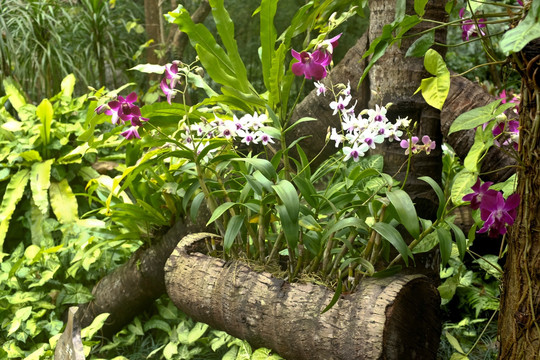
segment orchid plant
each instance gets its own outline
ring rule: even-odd
[[[130,126],[93,139],[98,142],[106,142],[114,136],[122,135],[125,144],[136,142],[143,151],[141,158],[114,179],[104,213],[110,214],[127,209],[119,194],[127,189],[135,196],[140,182],[155,188],[170,216],[202,217],[206,206],[210,212],[207,222],[221,237],[221,247],[214,241],[208,245],[210,253],[227,258],[251,259],[274,268],[286,263],[281,270],[287,279],[295,281],[305,276],[317,276],[341,291],[353,291],[362,277],[393,274],[414,260],[413,253],[432,249],[421,245],[429,237],[437,236],[443,262],[448,261],[454,239],[462,257],[466,247],[464,233],[451,222],[450,214],[454,206],[447,192],[429,177],[420,178],[433,188],[440,200],[436,220],[419,219],[412,200],[392,174],[382,173],[383,156],[369,154],[379,143],[396,141],[402,146],[404,165],[418,152],[429,153],[438,145],[427,136],[412,136],[411,130],[414,126],[408,118],[387,118],[387,103],[357,112],[350,91],[350,83],[327,86],[321,83],[332,66],[333,53],[342,34],[331,35],[339,24],[353,14],[353,8],[344,11],[340,16],[310,17],[311,4],[302,10],[320,33],[300,51],[291,48],[291,40],[303,17],[294,18],[290,27],[278,38],[273,26],[261,27],[262,76],[267,91],[260,95],[249,81],[234,38],[234,26],[221,0],[211,0],[211,6],[223,48],[203,25],[193,23],[187,10],[181,6],[166,17],[187,34],[198,53],[200,63],[186,64],[178,60],[164,66],[142,65],[137,70],[164,74],[159,86],[165,101],[138,107],[136,94],[103,96],[95,103],[96,113],[87,121],[93,126],[108,119],[116,126]],[[306,154],[300,144],[301,139],[290,142],[286,135],[300,123],[318,120],[304,117],[293,123],[291,116],[298,99],[292,105],[288,102],[295,77],[303,78],[301,84],[312,80],[318,96],[331,96],[327,104],[339,118],[341,127],[328,130],[326,146],[335,146],[340,152],[326,160],[316,169],[310,168],[315,154]],[[501,232],[512,216],[519,200],[514,197],[505,201],[488,191],[490,200],[481,209],[485,224],[480,231]],[[274,2],[264,0],[260,9],[261,23],[271,24],[275,13]],[[190,106],[185,97],[191,86],[204,91],[208,97]],[[219,92],[210,87],[201,75],[202,70],[221,88]],[[129,205],[149,211],[146,202],[136,200]],[[479,199],[479,195],[464,200]],[[469,37],[478,33],[470,30]]]

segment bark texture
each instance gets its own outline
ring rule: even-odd
[[[113,335],[132,320],[136,315],[144,311],[159,297],[165,293],[164,274],[163,268],[167,259],[177,244],[178,239],[194,232],[200,232],[206,229],[205,223],[210,218],[206,212],[201,215],[195,224],[188,221],[178,221],[164,236],[149,247],[140,248],[131,257],[129,261],[102,279],[94,287],[92,292],[94,299],[89,303],[82,305],[77,313],[78,321],[83,328],[89,325],[97,315],[109,312],[110,316],[102,329],[102,335],[109,337]]]
[[[500,359],[540,359],[540,138],[540,113],[539,109],[540,85],[540,40],[530,45],[521,53],[519,59],[523,67],[518,69],[522,75],[520,115],[520,159],[521,165],[518,169],[518,191],[521,201],[516,220],[508,240],[508,251],[503,281],[503,291],[501,297],[501,310],[499,319]]]
[[[165,267],[165,280],[168,294],[177,307],[196,320],[208,323],[214,328],[226,331],[234,336],[245,339],[256,347],[264,346],[272,349],[287,359],[325,359],[435,359],[440,337],[439,294],[432,282],[422,275],[401,275],[396,277],[379,279],[370,278],[363,281],[355,293],[343,296],[328,312],[320,314],[333,298],[333,291],[319,285],[298,283],[290,284],[267,273],[257,273],[242,262],[228,262],[202,254],[205,248],[203,239],[214,236],[210,234],[195,234],[184,238],[173,252]]]
[[[421,153],[412,158],[410,171],[408,175],[405,189],[417,205],[420,217],[427,218],[435,218],[437,202],[435,193],[427,183],[417,179],[422,176],[429,176],[437,182],[441,181],[442,159],[442,152],[441,148],[442,138],[440,122],[440,111],[430,106],[425,102],[420,93],[414,95],[423,78],[431,76],[424,68],[423,58],[405,57],[407,50],[416,38],[412,37],[403,39],[400,46],[395,45],[389,48],[386,52],[374,65],[369,72],[370,86],[375,95],[369,101],[370,108],[392,102],[387,114],[389,120],[407,116],[411,120],[411,124],[417,123],[417,127],[413,132],[414,136],[428,135],[431,139],[437,143],[437,147],[429,155]],[[370,2],[370,21],[369,40],[373,41],[381,34],[383,26],[394,22],[395,12],[395,3],[390,1],[379,0]],[[376,151],[385,155],[384,171],[391,175],[397,174],[396,179],[400,181],[405,181],[406,172],[401,170],[408,157],[398,142],[384,142]],[[444,2],[433,2],[426,10],[425,17],[436,21],[445,21],[447,17],[444,7]],[[432,23],[422,22],[408,32],[412,34],[427,30],[432,27]],[[436,41],[444,43],[446,38],[446,28],[435,31]],[[414,14],[414,1],[407,1],[406,14]],[[444,49],[436,49],[444,56]]]

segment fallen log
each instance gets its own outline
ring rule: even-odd
[[[110,314],[101,331],[103,336],[110,337],[131,321],[138,314],[145,310],[159,297],[165,293],[164,274],[163,268],[167,259],[177,244],[178,239],[192,233],[206,230],[206,223],[209,218],[208,211],[200,212],[197,222],[193,223],[189,219],[177,221],[173,227],[160,239],[158,239],[148,247],[142,247],[133,254],[127,262],[100,280],[94,287],[92,292],[94,299],[90,302],[81,306],[76,315],[78,323],[83,328],[91,324],[95,317],[103,313]]]
[[[197,321],[205,322],[214,328],[223,330],[234,336],[244,339],[254,346],[271,348],[287,359],[325,359],[435,359],[441,330],[439,312],[440,299],[438,291],[429,279],[421,275],[401,275],[385,278],[368,278],[362,281],[357,291],[351,294],[343,295],[331,309],[322,314],[335,292],[322,286],[309,283],[289,283],[266,272],[255,272],[247,264],[237,261],[228,262],[205,255],[205,240],[214,235],[205,233],[190,235],[182,239],[165,264],[165,281],[168,294],[177,307]]]

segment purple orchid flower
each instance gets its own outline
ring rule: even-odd
[[[128,140],[130,140],[136,138],[140,139],[140,136],[138,132],[138,127],[136,126],[132,126],[120,134]]]
[[[339,38],[341,37],[342,33],[341,33],[330,39],[325,40],[318,45],[315,53],[318,52],[321,54],[318,54],[319,63],[324,66],[328,66],[332,62],[333,50],[337,47]]]
[[[125,98],[119,95],[117,100],[110,101],[107,105],[108,105],[109,109],[104,112],[108,115],[112,115],[111,122],[116,125],[119,120],[123,122],[131,121],[132,117],[141,117],[141,113],[139,107],[133,104],[137,99],[137,95],[134,91]]]
[[[492,129],[492,133],[495,138],[500,135],[504,132],[510,136],[501,144],[506,145],[512,144],[513,148],[518,152],[519,140],[519,128],[520,124],[518,120],[511,120],[507,122],[501,122]],[[496,139],[494,139],[494,144],[500,147],[501,143]]]
[[[488,232],[488,236],[495,237],[506,234],[507,231],[506,226],[514,223],[520,201],[520,197],[517,193],[510,195],[506,201],[505,201],[501,192],[496,192],[496,196],[489,196],[484,198],[481,205],[481,219],[484,220],[484,226],[477,232],[480,233]]]
[[[478,178],[475,184],[471,188],[474,192],[466,195],[461,199],[464,201],[471,201],[471,208],[475,210],[481,207],[481,202],[487,198],[494,198],[498,192],[492,189],[488,189],[494,184],[491,182],[486,182],[483,184],[481,184],[481,180]]]
[[[295,75],[300,76],[304,75],[306,79],[311,79],[313,78],[318,81],[326,77],[327,73],[325,66],[320,63],[322,54],[320,51],[315,51],[313,54],[305,51],[299,53],[292,49],[291,50],[292,56],[300,62],[292,64],[292,71]]]
[[[410,149],[414,155],[418,150],[418,146],[416,144],[418,143],[419,139],[418,137],[414,136],[412,137],[411,138],[411,144]],[[400,145],[402,148],[406,149],[405,154],[406,155],[410,154],[409,153],[409,139],[403,139],[405,140],[401,140]]]
[[[471,37],[475,37],[479,36],[479,32],[483,37],[485,34],[480,28],[486,27],[485,19],[478,19],[476,24],[473,19],[466,19],[462,21],[462,37],[463,41],[468,41]],[[459,10],[459,15],[462,20],[464,17],[465,7]]]

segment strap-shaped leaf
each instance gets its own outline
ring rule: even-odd
[[[48,195],[48,191],[50,184],[50,179],[51,167],[54,160],[53,159],[43,162],[38,162],[33,164],[32,167],[30,179],[30,184],[32,192],[32,197],[35,204],[44,215],[48,213],[49,206]]]
[[[217,207],[212,214],[211,218],[208,221],[206,225],[210,224],[220,217],[223,213],[230,209],[233,206],[237,204],[233,202],[225,202]]]
[[[436,228],[436,232],[439,239],[439,244],[441,256],[441,264],[444,268],[450,258],[452,250],[452,239],[451,234],[449,230],[444,228]]]
[[[245,93],[250,92],[249,83],[245,74],[245,68],[239,65],[236,59],[233,61],[223,48],[219,46],[212,34],[204,25],[194,23],[186,9],[181,4],[175,11],[169,12],[168,17],[169,22],[176,23],[181,31],[186,33],[189,37],[190,41],[196,50],[203,66],[213,80],[223,85],[227,85],[236,88]],[[227,35],[225,41],[231,45]],[[218,16],[226,16],[219,12],[217,12]],[[223,32],[231,31],[222,28]],[[219,4],[213,0],[214,5]],[[228,49],[232,53],[235,51]]]
[[[263,76],[265,85],[270,91],[270,73],[274,56],[276,38],[277,38],[276,30],[274,24],[274,19],[277,9],[278,0],[262,0],[260,7],[260,28],[261,50],[261,57]]]
[[[438,198],[439,203],[437,213],[437,214],[438,219],[441,215],[444,209],[445,205],[445,198],[443,190],[441,188],[437,182],[430,177],[428,176],[423,176],[418,179],[426,182],[432,187],[436,194]]]
[[[234,240],[238,234],[241,228],[244,221],[244,215],[234,215],[230,220],[227,227],[224,237],[224,250],[227,251],[233,246]]]
[[[378,233],[394,247],[401,255],[407,267],[408,265],[408,257],[413,258],[412,253],[403,239],[401,235],[392,225],[381,222],[373,224],[372,228]]]
[[[297,221],[299,212],[300,206],[298,195],[296,189],[289,181],[285,180],[281,180],[278,184],[272,186],[272,187],[286,208],[292,221]]]
[[[78,206],[76,198],[66,178],[59,182],[51,182],[49,189],[49,193],[52,210],[60,223],[64,224],[76,222],[78,219]]]
[[[30,176],[30,169],[22,169],[17,172],[10,180],[6,188],[0,207],[0,252],[1,252],[7,231],[9,227],[9,223],[17,204],[22,197]]]
[[[50,143],[50,139],[51,125],[53,117],[54,111],[52,105],[48,99],[43,99],[41,103],[37,106],[36,113],[42,124],[40,128],[41,139],[42,139],[44,146],[48,145]]]
[[[275,169],[270,161],[264,159],[254,158],[243,158],[234,160],[238,161],[243,161],[253,166],[257,170],[259,170],[262,175],[268,180],[273,181],[277,178],[277,174]]]
[[[247,71],[238,51],[238,48],[235,36],[234,22],[233,22],[224,6],[224,0],[209,0],[212,9],[212,13],[216,26],[218,32],[232,64],[237,79],[246,87],[241,89],[246,92],[249,92],[250,86],[247,76]]]
[[[418,217],[413,203],[411,199],[408,194],[404,190],[396,189],[386,194],[388,198],[396,210],[400,222],[414,238],[418,238],[420,234]]]
[[[452,222],[447,220],[445,221],[452,230],[454,233],[455,238],[457,246],[460,256],[461,260],[463,260],[465,253],[467,249],[467,241],[463,232],[459,227]]]

